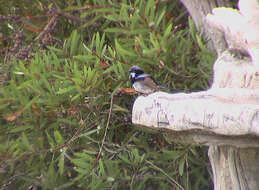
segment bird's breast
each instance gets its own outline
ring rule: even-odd
[[[145,85],[144,81],[136,81],[135,83],[134,81],[133,87],[136,91],[144,94],[149,94],[154,92],[157,90],[154,88],[149,87],[151,86]]]

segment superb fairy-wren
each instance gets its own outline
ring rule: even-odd
[[[137,92],[144,94],[148,94],[152,93],[156,91],[159,91],[160,87],[159,86],[152,76],[149,75],[144,73],[144,70],[137,66],[132,66],[130,70],[129,71],[130,75],[130,79],[133,87]]]

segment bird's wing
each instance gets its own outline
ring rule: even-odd
[[[155,89],[158,90],[159,88],[159,87],[153,78],[153,77],[147,74],[142,74],[144,75],[138,75],[140,76],[136,77],[136,81],[140,81],[143,80],[145,85],[151,88],[151,89]]]

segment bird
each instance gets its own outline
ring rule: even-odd
[[[151,75],[145,74],[144,70],[137,66],[132,66],[129,71],[130,75],[130,77],[131,83],[136,92],[143,94],[150,94],[154,92],[159,91],[160,88],[158,84]]]

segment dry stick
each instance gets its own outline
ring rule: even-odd
[[[110,103],[110,107],[107,121],[105,129],[104,137],[103,137],[100,149],[99,150],[98,154],[94,163],[92,167],[92,169],[95,168],[96,164],[100,157],[104,144],[104,143],[107,133],[110,121],[111,115],[113,104],[113,94],[111,97]]]
[[[35,41],[41,40],[49,31],[49,30],[56,21],[57,21],[58,15],[54,15],[50,20],[48,24],[44,27],[43,31],[35,38]]]
[[[145,162],[149,164],[155,169],[161,172],[167,177],[177,186],[182,190],[184,190],[184,188],[178,183],[177,182],[176,180],[175,180],[170,176],[162,169],[155,165],[150,161],[146,160]]]
[[[58,14],[69,19],[79,23],[87,23],[87,20],[85,19],[80,18],[72,15],[60,12]]]

